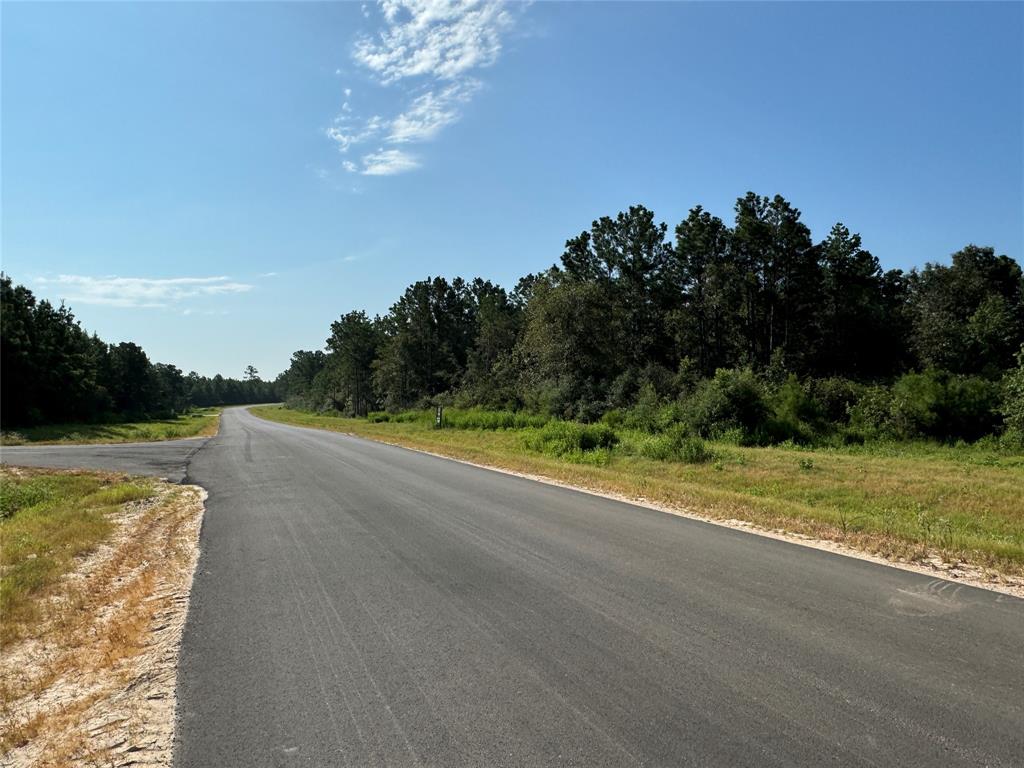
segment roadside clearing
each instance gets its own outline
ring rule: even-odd
[[[131,442],[151,442],[213,436],[218,432],[222,408],[217,407],[199,408],[173,417],[132,422],[55,424],[24,428],[14,431],[2,433],[2,442],[4,446],[39,445],[109,444]]]
[[[111,473],[1,467],[2,516],[0,527],[4,550],[0,580],[4,603],[3,651],[0,666],[0,763],[13,766],[51,766],[170,765],[174,728],[176,665],[195,566],[205,493],[201,488]]]

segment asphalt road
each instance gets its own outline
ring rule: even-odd
[[[162,442],[77,445],[15,446],[0,448],[0,462],[16,465],[63,468],[84,468],[119,471],[135,474],[163,477],[175,482],[181,482],[185,475],[189,459],[207,442],[208,438],[189,438]]]
[[[176,761],[179,766],[528,766],[539,765],[622,766],[1023,765],[1024,761],[1024,601],[341,435],[272,424],[241,410],[228,410],[220,433],[191,457],[187,477],[209,491],[200,558],[180,660]]]

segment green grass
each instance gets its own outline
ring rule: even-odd
[[[641,431],[616,429],[613,437],[585,438],[583,425],[512,428],[458,428],[434,429],[430,412],[414,412],[384,422],[319,415],[273,406],[253,407],[252,413],[279,422],[350,433],[512,470],[540,475],[577,486],[639,498],[717,518],[745,520],[759,526],[838,541],[888,557],[915,560],[937,555],[951,562],[965,562],[1016,575],[1024,575],[1024,455],[982,446],[945,446],[927,443],[885,444],[815,449],[797,446],[741,447],[730,443],[697,441],[681,433],[653,435]]]
[[[111,516],[125,502],[149,497],[153,491],[151,483],[144,480],[129,480],[109,474],[0,468],[0,617],[0,645],[30,634],[45,614],[45,600],[54,590],[62,576],[74,567],[75,559],[92,551],[112,533],[115,527]]]
[[[221,408],[201,408],[177,417],[134,422],[108,423],[74,423],[49,425],[19,429],[15,432],[3,432],[2,439],[3,445],[147,442],[217,434]]]

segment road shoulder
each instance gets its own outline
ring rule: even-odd
[[[5,765],[170,765],[174,731],[177,660],[199,548],[198,543],[206,492],[196,486],[154,482],[150,497],[124,504],[111,514],[117,528],[103,544],[79,560],[48,597],[38,631],[5,647],[0,665],[4,704],[1,716]]]
[[[549,475],[521,470],[509,465],[506,456],[504,466],[470,459],[456,453],[430,450],[396,435],[386,438],[373,434],[359,434],[338,429],[291,423],[270,418],[257,411],[246,409],[254,416],[282,426],[336,433],[360,440],[368,440],[484,469],[530,480],[702,522],[745,532],[904,570],[1024,599],[1024,577],[965,562],[948,562],[934,552],[912,560],[885,557],[836,540],[821,538],[780,528],[769,528],[750,521],[731,517],[703,514],[687,507],[620,493],[596,484],[588,485],[563,480]]]

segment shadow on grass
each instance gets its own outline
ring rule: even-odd
[[[77,423],[42,425],[3,432],[2,442],[5,446],[32,444],[144,442],[212,435],[216,433],[219,421],[220,408],[203,408],[172,418],[137,421],[94,423]]]

